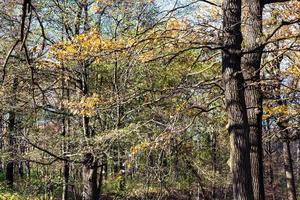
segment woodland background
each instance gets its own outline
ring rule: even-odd
[[[296,200],[300,193],[300,136],[299,132],[300,28],[300,2],[291,0],[223,0],[0,0],[0,199],[169,199],[224,199],[246,200],[281,199]]]

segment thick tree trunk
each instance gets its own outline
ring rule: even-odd
[[[14,168],[13,160],[12,162],[11,160],[7,162],[6,169],[6,181],[8,186],[11,187],[13,186],[14,178],[13,174]]]
[[[225,97],[226,109],[228,117],[228,123],[227,128],[230,135],[231,149],[231,164],[233,191],[233,200],[253,200],[252,182],[250,166],[249,137],[249,127],[247,117],[247,113],[244,95],[244,81],[241,69],[241,44],[242,40],[241,29],[241,0],[224,0],[223,5],[223,21],[224,47],[222,57],[222,69],[225,86]]]
[[[259,82],[260,82],[260,66],[262,54],[262,48],[258,48],[262,44],[258,43],[262,35],[262,5],[261,0],[247,0],[245,6],[245,31],[243,35],[245,43],[245,50],[246,52],[251,50],[257,48],[257,52],[250,53],[243,55],[241,63],[244,77],[246,82],[245,94],[245,98],[247,109],[248,121],[250,129],[249,135],[250,143],[250,155],[251,167],[252,183],[254,198],[256,200],[264,200],[265,198],[263,174],[263,160],[262,137],[262,94]]]
[[[98,180],[97,179],[97,168],[99,167],[94,165],[98,162],[96,162],[94,156],[90,153],[86,153],[84,156],[84,158],[83,163],[84,161],[83,170],[82,177],[83,175],[83,192],[82,196],[83,200],[98,200],[99,198],[99,194],[97,184]]]
[[[293,168],[292,160],[290,148],[290,144],[288,140],[284,140],[286,141],[283,141],[283,150],[284,164],[286,180],[287,190],[287,200],[297,200],[296,193],[295,183],[294,179]]]
[[[99,193],[97,184],[98,182],[97,176],[97,172],[98,166],[97,167],[98,162],[97,161],[92,153],[86,153],[85,152],[83,161],[84,160],[82,176],[83,180],[83,200],[98,200],[99,198]],[[89,135],[88,127],[84,127],[86,133],[87,131],[87,135]]]

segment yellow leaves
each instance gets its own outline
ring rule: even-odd
[[[99,10],[99,6],[97,4],[93,4],[91,7],[91,11],[95,13],[97,13]]]
[[[85,96],[78,100],[64,101],[64,106],[68,108],[72,114],[84,116],[94,116],[96,113],[96,109],[100,102],[101,102],[99,96],[99,95],[94,93],[92,96],[88,97]]]
[[[300,70],[299,66],[295,65],[290,66],[287,70],[287,73],[296,77],[300,77]]]
[[[263,118],[266,119],[272,116],[286,116],[290,113],[289,111],[289,107],[286,105],[277,105],[279,106],[270,107],[268,106],[264,106],[263,111],[264,109],[264,114]]]
[[[89,32],[83,33],[76,36],[69,42],[63,42],[57,43],[50,48],[50,55],[59,61],[74,60],[80,61],[85,60],[91,58],[99,58],[107,55],[113,52],[117,52],[133,44],[134,41],[131,39],[117,38],[119,39],[112,39],[101,37],[96,29],[92,28]]]
[[[169,36],[170,35],[172,37],[177,38],[175,37],[180,37],[180,34],[181,32],[186,30],[187,28],[187,23],[183,20],[179,20],[175,18],[172,18],[168,20],[166,24],[166,30]]]
[[[278,106],[277,106],[271,109],[272,112],[277,113],[284,114],[288,114],[288,106],[286,105],[280,105]]]
[[[142,151],[148,147],[149,147],[150,143],[146,141],[145,141],[142,143],[137,145],[130,148],[130,151],[132,155],[135,155]]]
[[[179,20],[175,18],[172,18],[168,20],[166,24],[166,29],[169,30],[179,30],[186,29],[187,27],[187,23],[182,20]]]
[[[146,62],[149,61],[154,58],[154,51],[153,50],[149,50],[149,51],[143,53],[138,56],[138,60],[142,62]]]

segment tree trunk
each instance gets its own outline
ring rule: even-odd
[[[98,200],[99,196],[99,193],[97,183],[98,182],[97,177],[97,171],[98,167],[97,165],[98,163],[96,159],[92,153],[85,153],[84,156],[83,173],[82,171],[83,181],[83,200]],[[84,132],[86,133],[86,137],[90,137],[88,122],[86,125],[83,120]]]
[[[63,187],[62,196],[62,200],[67,200],[68,198],[68,191],[69,191],[68,189],[70,172],[68,171],[70,171],[69,168],[69,163],[68,161],[64,161],[63,170]]]
[[[97,177],[98,163],[97,159],[96,159],[92,153],[88,152],[83,155],[83,162],[84,160],[83,167],[82,175],[83,183],[83,200],[98,200],[99,196],[99,193],[97,185],[98,181]],[[86,96],[89,94],[88,79],[89,76],[87,64],[83,63],[82,64],[82,88],[81,88],[84,95]],[[90,131],[90,124],[89,126],[90,118],[87,116],[83,116],[82,119],[83,133],[86,138],[90,138],[94,136],[94,133]]]
[[[297,172],[296,170],[297,183],[300,183],[300,139],[298,139],[297,142],[297,160],[296,158],[297,164]]]
[[[68,198],[68,191],[69,191],[68,187],[69,183],[70,171],[68,159],[66,153],[68,150],[68,144],[65,138],[69,133],[70,121],[68,117],[67,119],[65,115],[64,115],[61,122],[62,124],[62,132],[61,134],[63,138],[62,141],[62,153],[64,156],[64,157],[66,160],[63,161],[63,181],[62,200],[67,200]],[[65,74],[65,70],[64,66],[62,66],[61,73],[61,89],[62,87],[61,94],[61,101],[62,103],[66,96],[69,103],[69,91],[68,86],[66,89],[65,87],[66,83],[64,78]],[[65,108],[61,102],[61,109],[64,110],[65,110]]]
[[[193,166],[194,165],[190,162],[192,161],[186,160],[186,164],[188,169],[191,170],[191,171],[195,177],[198,183],[199,189],[200,194],[201,192],[202,199],[207,200],[208,200],[208,195],[207,195],[203,185],[204,185],[203,182],[202,178],[199,174],[197,168]],[[200,197],[199,195],[198,197]]]
[[[2,153],[4,145],[4,139],[3,141],[4,137],[3,128],[3,123],[4,123],[2,110],[0,110],[0,150]],[[0,158],[0,173],[4,172],[4,163],[2,158]]]
[[[211,197],[212,199],[216,199],[216,186],[215,177],[217,170],[217,139],[216,134],[214,131],[211,135],[211,142],[210,140],[211,146],[211,151],[212,165],[213,177],[211,193]]]
[[[253,198],[252,183],[250,165],[249,138],[249,127],[247,117],[247,113],[244,95],[244,81],[241,69],[241,44],[242,40],[241,29],[241,0],[224,0],[223,5],[223,34],[224,48],[222,54],[222,68],[223,78],[225,85],[225,97],[226,109],[228,117],[228,123],[227,128],[230,135],[231,149],[231,164],[233,191],[233,200],[252,200]]]
[[[18,173],[21,178],[25,177],[24,176],[23,162],[24,161],[19,161],[18,164]]]
[[[104,169],[106,165],[106,162],[104,165],[102,162],[100,169],[99,178],[98,183],[98,187],[99,196],[100,198],[100,194],[102,193],[104,176],[103,172],[104,174]]]
[[[286,141],[283,141],[283,150],[284,164],[286,180],[287,190],[287,200],[297,200],[296,195],[295,181],[294,180],[293,167],[291,155],[290,148],[290,144],[288,140],[284,140]]]
[[[266,150],[267,160],[268,158],[267,167],[267,179],[268,185],[270,188],[270,189],[272,200],[276,200],[276,197],[274,185],[274,176],[272,164],[273,162],[272,155],[273,151],[272,148],[271,141],[268,141],[267,144]],[[268,119],[267,121],[267,130],[269,133],[270,129],[270,124]]]
[[[83,164],[84,162],[83,169],[83,174],[82,172],[83,178],[83,200],[98,200],[99,198],[99,194],[97,184],[97,170],[98,166],[95,166],[95,163],[97,163],[95,160],[94,156],[90,153],[86,153],[84,156]]]
[[[9,121],[8,128],[8,141],[10,157],[10,161],[9,159],[6,166],[6,181],[9,187],[11,187],[13,186],[14,178],[13,173],[14,175],[14,151],[13,153],[14,149],[14,130],[15,116],[14,112],[9,112],[9,116],[8,123]]]
[[[10,159],[7,164],[6,169],[6,181],[9,187],[13,187],[14,177],[14,168],[15,150],[15,146],[14,148],[15,142],[15,113],[13,110],[8,113],[9,114],[8,121],[8,143],[9,147]],[[16,103],[16,92],[18,84],[18,82],[16,76],[14,76],[13,81],[12,89],[13,95],[14,97],[10,103],[12,107],[15,107]]]
[[[245,6],[245,31],[243,35],[245,43],[245,52],[249,51],[257,47],[257,52],[250,53],[243,55],[241,64],[246,84],[245,93],[245,98],[247,110],[248,120],[250,130],[249,134],[250,144],[250,155],[251,167],[252,183],[254,198],[256,200],[264,200],[265,198],[263,174],[263,160],[262,137],[262,94],[260,84],[260,66],[262,54],[262,48],[259,48],[261,44],[259,41],[262,35],[262,5],[260,0],[247,0]]]
[[[30,163],[31,162],[27,161],[25,162],[26,168],[26,173],[28,178],[30,179],[31,172],[30,168],[31,170]]]
[[[276,196],[274,186],[274,175],[273,170],[272,163],[269,163],[268,168],[268,173],[269,177],[268,182],[271,189],[272,200],[276,200]]]
[[[296,195],[295,180],[293,170],[292,157],[291,157],[289,132],[287,128],[288,128],[286,124],[287,123],[289,119],[278,117],[277,120],[277,124],[282,135],[281,136],[283,140],[282,144],[283,144],[284,169],[285,171],[286,180],[287,192],[287,200],[297,200]],[[281,55],[274,61],[274,65],[275,69],[277,69],[274,75],[277,80],[276,81],[276,86],[274,92],[274,97],[277,101],[277,106],[287,105],[287,101],[284,98],[281,93],[281,82],[284,80],[280,77],[281,63],[283,59],[283,55]],[[276,44],[279,48],[279,43],[275,43]]]

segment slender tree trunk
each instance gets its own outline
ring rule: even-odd
[[[14,177],[14,163],[16,147],[14,146],[15,144],[15,113],[12,109],[8,114],[9,114],[8,121],[8,143],[9,147],[10,159],[7,164],[6,169],[6,181],[9,187],[13,187]],[[18,84],[18,81],[16,76],[15,75],[13,79],[12,90],[13,96],[14,96],[11,102],[11,106],[14,107],[16,104],[16,92]]]
[[[82,176],[83,176],[83,200],[98,200],[99,198],[99,193],[97,184],[98,182],[97,174],[98,168],[98,161],[92,153],[88,152],[84,154],[83,159],[84,160]],[[88,66],[84,63],[82,63],[83,70],[82,73],[82,90],[83,94],[87,96],[89,94],[88,81],[89,74],[88,73]],[[87,116],[83,116],[82,119],[83,133],[86,138],[90,138],[94,136],[93,132],[90,131],[90,127],[89,124],[90,118]]]
[[[69,163],[66,159],[64,162],[63,160],[63,187],[62,196],[62,200],[67,200],[69,195],[68,194],[69,188],[69,184],[70,170]],[[63,128],[62,136],[65,137],[66,135],[67,132],[68,134],[69,123],[66,124],[66,120],[64,116],[62,120],[62,124]],[[65,154],[67,151],[67,141],[66,143],[65,138],[63,138],[62,150],[65,158],[67,159],[68,158]]]
[[[8,141],[10,157],[10,161],[9,159],[6,166],[6,181],[8,186],[11,187],[13,186],[14,178],[14,146],[14,130],[15,116],[14,112],[9,112],[8,127]]]
[[[252,183],[254,198],[256,200],[264,200],[265,198],[263,174],[263,160],[262,137],[262,94],[259,82],[260,82],[260,66],[262,54],[262,48],[258,48],[262,45],[259,42],[262,35],[262,6],[261,0],[247,0],[245,4],[245,31],[243,35],[245,46],[245,51],[249,51],[257,47],[257,52],[250,53],[243,55],[242,60],[242,67],[243,73],[246,83],[245,94],[245,98],[247,109],[248,121],[250,129],[249,135],[250,143],[250,155],[251,167]]]
[[[272,164],[273,162],[272,155],[273,151],[272,148],[271,141],[268,141],[267,144],[266,152],[268,161],[267,168],[267,177],[268,185],[270,188],[271,192],[272,200],[276,200],[276,197],[274,185],[274,176]],[[267,130],[269,131],[270,129],[269,120],[267,120]]]
[[[104,178],[104,174],[103,174],[105,169],[106,163],[104,162],[107,162],[103,159],[102,158],[102,163],[100,167],[100,170],[98,184],[98,194],[99,198],[102,192],[103,182]]]
[[[188,169],[192,172],[198,183],[199,189],[199,193],[201,193],[202,199],[207,200],[208,200],[208,195],[207,195],[203,185],[204,185],[203,182],[202,178],[199,174],[197,168],[195,168],[191,162],[192,161],[186,160],[186,164]],[[198,199],[201,197],[198,195],[199,198]]]
[[[69,189],[68,191],[69,179],[69,173],[70,171],[69,166],[69,162],[65,161],[64,160],[63,171],[63,185],[62,200],[67,200],[68,198],[68,193]]]
[[[287,200],[297,200],[296,193],[295,181],[294,180],[293,167],[291,153],[290,148],[290,144],[288,140],[284,140],[283,143],[283,150],[284,164],[286,180],[287,190]]]
[[[125,191],[126,181],[126,173],[125,160],[122,158],[121,157],[120,164],[120,168],[121,178],[119,183],[119,187],[120,191]]]
[[[21,178],[25,177],[24,176],[23,162],[24,161],[19,161],[18,164],[18,173]]]
[[[4,137],[3,132],[3,115],[1,109],[0,112],[0,151],[4,150],[3,149],[3,143],[4,145],[3,137],[4,139],[3,135]],[[4,170],[3,161],[1,157],[0,159],[0,172],[3,172]]]
[[[26,166],[26,173],[28,178],[30,178],[31,172],[30,162],[28,161],[27,160],[25,164]]]
[[[283,143],[282,141],[283,147],[284,167],[286,179],[287,193],[287,200],[296,200],[296,194],[295,179],[293,171],[293,166],[290,148],[290,144],[289,131],[287,130],[287,126],[285,125],[288,121],[288,119],[283,118],[279,117],[277,120],[277,124],[282,135]],[[281,85],[282,79],[280,75],[281,65],[281,63],[283,59],[283,55],[280,55],[275,61],[274,66],[276,70],[274,74],[277,80],[276,81],[276,86],[274,92],[274,97],[277,101],[277,106],[281,106],[287,104],[286,100],[282,97],[281,90]],[[278,42],[274,44],[278,46],[279,48],[279,46]]]
[[[252,200],[253,198],[252,182],[250,166],[249,137],[249,128],[244,93],[244,84],[245,84],[241,70],[241,44],[242,40],[241,29],[241,0],[224,0],[223,5],[223,37],[224,47],[222,57],[222,64],[223,80],[225,84],[225,97],[226,109],[228,117],[228,123],[227,128],[230,135],[231,149],[231,164],[233,191],[233,200]]]
[[[297,164],[297,169],[296,173],[297,181],[296,181],[299,185],[300,181],[300,139],[298,139],[297,142],[297,160],[296,158]]]
[[[217,170],[217,139],[216,134],[214,131],[211,135],[211,142],[210,140],[211,145],[211,149],[212,165],[213,175],[214,177],[212,178],[215,179],[215,177]],[[216,185],[215,180],[213,180],[212,184],[211,197],[212,199],[216,199]]]
[[[63,161],[63,170],[62,168],[63,174],[63,181],[62,196],[62,200],[67,200],[69,197],[69,188],[70,168],[68,160],[67,162],[68,156],[67,157],[66,153],[68,150],[68,142],[67,142],[65,137],[70,134],[69,133],[70,123],[70,119],[64,115],[63,115],[61,120],[62,124],[62,148],[62,154],[64,155],[65,161]],[[61,110],[66,111],[66,109],[62,102],[66,99],[67,99],[67,103],[69,103],[70,95],[68,82],[66,82],[65,77],[65,68],[63,63],[62,62],[61,69],[61,106],[60,104]],[[62,33],[61,40],[64,41],[65,26],[62,26]],[[63,14],[61,20],[62,24],[66,23],[65,22],[65,17]],[[66,1],[63,1],[63,5],[64,9],[66,7],[65,2]],[[79,31],[79,26],[78,28],[78,33]],[[66,87],[67,84],[67,89]]]
[[[98,182],[97,174],[98,168],[98,161],[95,157],[91,152],[84,153],[83,159],[84,161],[82,174],[83,182],[83,200],[99,200],[99,193],[97,184]],[[84,12],[84,31],[88,31],[89,27],[87,8],[87,1],[85,0],[78,4],[78,9],[76,18],[75,33],[79,35],[82,16],[82,12]],[[89,96],[88,78],[89,80],[88,64],[84,62],[80,63],[82,68],[81,79],[82,83],[81,88],[82,92],[85,96]],[[83,116],[82,119],[83,133],[86,138],[90,138],[94,136],[94,133],[90,129],[89,122],[90,124],[90,118],[87,116]]]
[[[63,162],[63,183],[62,200],[67,200],[68,198],[68,189],[70,173],[69,162],[66,160],[64,161]],[[64,156],[64,158],[67,159],[66,153],[68,149],[68,145],[66,140],[65,138],[66,136],[69,132],[69,127],[70,123],[69,118],[66,118],[66,116],[63,116],[62,119],[61,124],[62,122],[62,132],[61,134],[63,139],[62,144],[62,152]],[[69,101],[69,93],[68,89],[65,88],[65,81],[64,77],[65,75],[65,71],[64,66],[62,66],[61,75],[62,80],[61,81],[61,85],[62,89],[61,92],[61,101],[63,102],[66,96]],[[61,104],[61,109],[64,110],[65,110],[63,104]]]
[[[274,175],[273,170],[272,163],[269,163],[268,168],[268,176],[269,174],[268,178],[269,176],[268,182],[271,189],[272,200],[276,200],[276,196],[274,186]]]

